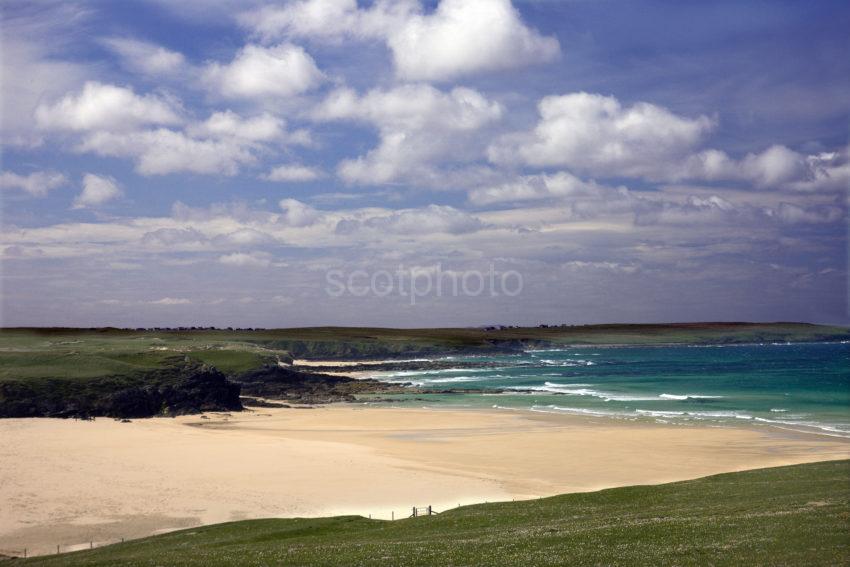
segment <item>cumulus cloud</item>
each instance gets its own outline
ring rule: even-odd
[[[790,203],[784,202],[774,209],[767,212],[784,223],[793,224],[821,224],[837,222],[845,218],[846,211],[839,207],[827,205],[818,205],[807,207],[797,205]]]
[[[466,88],[455,88],[446,93],[430,86],[419,84],[402,86],[387,90],[373,90],[361,96],[349,89],[340,89],[332,93],[312,112],[316,120],[350,120],[368,123],[377,127],[380,137],[380,145],[362,157],[342,161],[337,170],[342,178],[353,183],[385,183],[405,177],[414,179],[422,169],[435,161],[449,157],[454,160],[472,159],[478,156],[472,134],[501,118],[503,111],[501,105],[486,98],[477,91]]]
[[[419,3],[414,0],[378,0],[368,7],[359,8],[357,0],[299,0],[280,6],[270,5],[240,14],[239,21],[267,42],[283,37],[295,37],[337,42],[343,39],[383,39],[394,29],[400,28],[415,14],[421,10]]]
[[[67,179],[63,174],[49,171],[40,171],[31,173],[26,175],[22,175],[7,171],[0,172],[0,189],[7,190],[20,190],[36,197],[45,197],[49,191],[67,184]]]
[[[181,123],[180,110],[174,100],[151,94],[138,95],[130,88],[89,81],[78,94],[68,94],[56,103],[39,105],[35,113],[37,123],[40,128],[48,130],[92,131],[126,131],[145,125],[169,125]]]
[[[172,75],[184,68],[186,64],[185,58],[182,54],[148,42],[130,38],[111,37],[102,39],[102,43],[119,56],[125,66],[131,70],[151,76]]]
[[[312,58],[302,47],[287,43],[283,43],[269,48],[257,45],[247,45],[241,49],[230,63],[224,64],[213,62],[207,64],[202,73],[204,83],[216,93],[228,98],[239,98],[256,99],[289,97],[309,91],[321,83],[324,77]]]
[[[226,255],[220,256],[218,260],[220,264],[237,267],[266,268],[271,265],[270,254],[256,252],[250,253],[243,253],[239,252]]]
[[[282,139],[285,133],[285,122],[269,113],[265,113],[249,118],[244,118],[229,110],[214,113],[204,122],[190,126],[187,131],[193,135],[220,138],[234,138],[247,141],[258,141],[267,142]]]
[[[161,128],[155,130],[120,133],[101,131],[86,137],[79,146],[80,151],[92,152],[102,156],[123,157],[135,159],[136,171],[143,175],[161,175],[179,172],[206,174],[236,175],[241,165],[253,163],[257,160],[248,147],[232,139],[196,139],[178,131]]]
[[[53,100],[65,93],[80,86],[91,71],[85,64],[67,59],[69,41],[87,28],[91,10],[77,3],[66,2],[54,3],[47,10],[39,3],[20,2],[16,5],[6,2],[3,11],[3,29],[0,35],[0,77],[0,145],[34,147],[43,143],[42,135],[34,126],[33,116],[36,108],[42,100]]]
[[[421,4],[413,0],[392,1],[380,0],[367,7],[359,8],[356,0],[301,0],[284,6],[263,8],[242,14],[241,22],[267,41],[282,37],[299,37],[322,41],[338,42],[344,39],[377,40],[385,42],[392,55],[398,76],[411,80],[441,81],[479,73],[550,61],[560,54],[557,38],[543,36],[523,23],[520,15],[509,0],[442,0],[433,12],[425,13]]]
[[[807,179],[812,173],[811,165],[805,156],[782,145],[774,145],[760,152],[750,152],[738,161],[722,151],[714,149],[705,150],[692,154],[677,164],[668,164],[666,178],[672,180],[689,179],[710,180],[737,180],[750,182],[758,188],[775,187],[796,180]]]
[[[523,24],[519,15],[508,0],[442,0],[433,14],[412,16],[404,25],[389,36],[388,41],[399,75],[410,80],[447,80],[480,72],[497,70],[550,61],[558,56],[560,48],[556,38],[543,36]]]
[[[308,226],[314,223],[319,219],[320,215],[319,211],[308,205],[300,201],[289,198],[279,200],[279,206],[282,211],[281,221],[288,226],[295,227],[301,227]]]
[[[615,97],[581,92],[564,95],[544,97],[538,104],[540,120],[532,132],[507,137],[489,147],[488,153],[491,160],[498,163],[510,163],[519,160],[530,165],[543,166],[563,166],[582,173],[611,176],[657,176],[660,170],[686,155],[714,127],[714,121],[705,116],[690,118],[679,116],[661,107],[647,103],[638,103],[625,108]]]
[[[315,180],[320,178],[324,175],[319,169],[302,165],[282,165],[273,168],[266,174],[261,176],[262,179],[273,182],[306,182]]]
[[[83,191],[74,199],[73,208],[78,209],[96,207],[121,196],[122,192],[116,180],[109,176],[104,176],[88,173],[83,176]]]
[[[359,221],[342,221],[337,226],[337,233],[351,233],[363,227],[381,232],[402,235],[424,235],[444,233],[456,235],[478,231],[486,226],[480,219],[450,206],[430,205],[424,208],[400,210],[388,214],[371,216]]]
[[[807,178],[790,183],[789,188],[798,191],[832,191],[836,190],[845,191],[850,187],[850,144],[838,151],[828,152],[821,152],[817,154],[807,156],[806,160],[810,174]]]
[[[483,205],[506,202],[515,202],[546,199],[560,197],[592,194],[597,192],[602,188],[593,181],[585,181],[567,172],[558,172],[551,175],[546,174],[522,176],[510,182],[494,186],[477,188],[468,192],[469,201],[477,205]]]
[[[659,106],[643,102],[624,107],[614,96],[578,92],[564,95],[543,97],[538,104],[540,118],[533,130],[505,135],[488,147],[488,158],[494,163],[506,165],[522,164],[540,167],[565,167],[574,172],[605,177],[630,177],[661,181],[697,180],[743,182],[757,188],[783,187],[798,190],[834,189],[850,180],[850,161],[837,152],[808,156],[776,143],[759,152],[751,152],[738,159],[721,150],[701,147],[707,135],[715,126],[715,121],[707,116],[685,117]],[[477,198],[485,198],[482,191],[475,194]]]
[[[562,266],[563,269],[572,270],[602,270],[610,272],[625,274],[631,274],[638,271],[639,266],[634,264],[623,264],[615,262],[603,261],[581,261],[577,260],[564,263]]]
[[[255,246],[272,243],[276,240],[274,237],[266,232],[250,228],[241,228],[232,232],[216,236],[213,240],[214,245],[234,247]]]
[[[152,300],[147,302],[148,304],[153,305],[169,306],[182,305],[188,305],[192,303],[192,301],[188,299],[182,298],[177,298],[165,297],[158,300]]]
[[[193,245],[194,249],[199,244],[205,243],[208,239],[200,232],[194,228],[159,228],[142,234],[141,241],[145,247],[164,248],[171,248],[188,244]]]
[[[183,131],[165,128],[112,131],[106,129],[85,133],[75,149],[81,152],[91,152],[101,156],[132,158],[136,164],[135,170],[142,175],[161,175],[183,172],[202,174],[216,174],[230,176],[237,174],[242,166],[256,163],[258,155],[267,153],[275,145],[302,145],[310,142],[309,133],[300,130],[293,132],[287,131],[285,121],[269,113],[246,118],[228,110],[213,113],[207,120],[189,124]]]

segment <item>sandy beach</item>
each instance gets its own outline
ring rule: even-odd
[[[204,524],[249,518],[357,514],[386,519],[408,515],[410,507],[431,505],[438,510],[475,502],[528,498],[625,485],[660,483],[737,470],[850,457],[850,440],[750,425],[739,427],[679,426],[517,411],[408,409],[341,405],[311,409],[264,409],[239,413],[138,420],[126,424],[114,420],[0,419],[0,551],[27,548],[30,554],[55,552],[58,544],[65,550]]]

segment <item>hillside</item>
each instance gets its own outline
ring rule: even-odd
[[[176,565],[196,566],[267,565],[561,565],[565,563],[587,565],[838,565],[850,562],[850,461],[835,461],[719,475],[665,485],[628,487],[528,501],[468,506],[431,516],[389,522],[355,517],[308,519],[274,519],[237,522],[181,531],[98,549],[21,561],[21,565],[43,566]]]

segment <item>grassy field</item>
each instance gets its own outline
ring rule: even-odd
[[[3,329],[0,333],[0,380],[42,378],[80,379],[128,374],[168,366],[179,355],[212,365],[226,374],[238,374],[277,360],[288,360],[290,356],[311,358],[382,357],[435,354],[455,351],[476,352],[544,345],[577,344],[595,345],[604,344],[730,343],[850,339],[850,329],[793,323],[758,324],[701,323],[660,325],[607,325],[487,330],[477,329],[398,329],[325,327],[265,330],[190,330],[180,331],[97,329]]]
[[[208,566],[257,565],[697,565],[850,565],[850,461],[836,461],[719,475],[691,481],[655,486],[630,487],[530,501],[467,506],[434,516],[390,522],[354,517],[311,519],[274,519],[237,522],[187,530],[88,551],[25,560],[22,565],[108,566],[115,565],[151,566],[166,565]]]

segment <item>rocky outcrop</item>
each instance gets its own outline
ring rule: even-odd
[[[400,384],[390,384],[368,379],[359,380],[346,377],[307,372],[279,366],[267,366],[232,378],[241,386],[243,395],[284,400],[302,404],[317,404],[356,401],[357,394],[396,393],[409,393],[411,390]]]
[[[0,417],[86,417],[105,416],[119,418],[136,418],[156,416],[170,416],[208,411],[236,411],[242,409],[239,385],[230,381],[214,367],[193,363],[186,363],[175,366],[129,376],[76,379],[25,380],[0,382]]]

